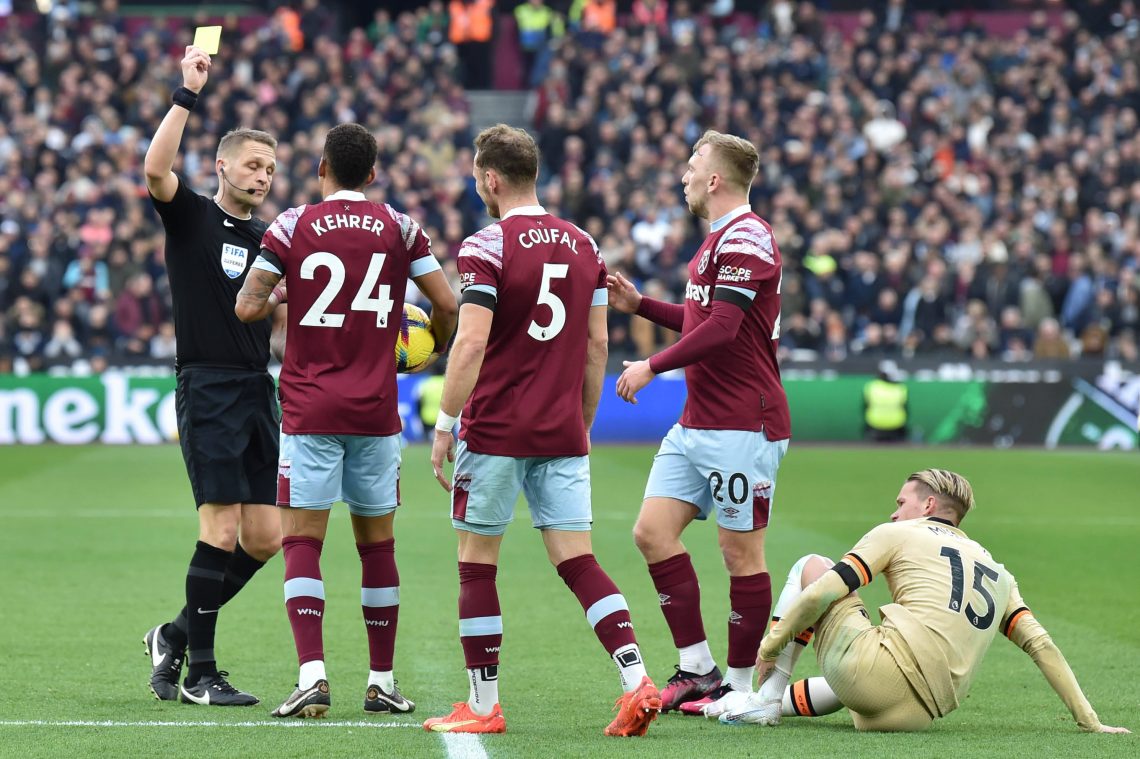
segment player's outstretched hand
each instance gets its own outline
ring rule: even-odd
[[[648,359],[634,362],[627,361],[623,362],[625,369],[618,379],[616,386],[617,393],[623,400],[637,405],[636,394],[647,385],[656,375],[650,367]]]
[[[610,307],[620,312],[630,314],[636,313],[642,298],[634,286],[619,272],[615,274],[607,276],[608,303]]]
[[[1100,725],[1098,729],[1094,731],[1099,733],[1118,734],[1131,734],[1131,731],[1126,728],[1109,726],[1105,725]]]
[[[208,76],[208,70],[211,64],[211,59],[209,55],[199,48],[192,45],[186,47],[185,55],[181,62],[183,77],[183,86],[197,94],[206,84]]]
[[[431,455],[433,474],[445,491],[450,492],[452,488],[450,482],[445,475],[443,469],[444,458],[449,462],[453,462],[455,457],[454,437],[450,431],[435,430]]]

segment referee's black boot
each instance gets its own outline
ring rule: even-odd
[[[161,632],[163,625],[159,625],[147,632],[144,638],[145,653],[150,658],[152,665],[149,688],[157,699],[163,701],[177,701],[180,695],[179,682],[185,657],[185,651],[175,650],[163,636]]]
[[[203,676],[192,686],[184,682],[181,687],[181,697],[183,702],[204,705],[235,706],[251,706],[259,703],[259,699],[252,695],[241,691],[233,687],[226,679],[229,673],[223,671]]]

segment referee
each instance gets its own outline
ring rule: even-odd
[[[214,652],[215,627],[220,609],[280,548],[280,520],[275,506],[279,424],[273,381],[268,371],[270,320],[245,325],[234,316],[234,303],[268,225],[253,216],[270,189],[276,164],[276,139],[264,132],[240,128],[225,135],[218,145],[216,163],[220,189],[213,198],[194,193],[172,169],[187,120],[206,81],[211,58],[198,47],[189,46],[181,63],[184,85],[173,93],[173,104],[154,136],[143,162],[147,186],[166,233],[166,255],[177,339],[176,407],[181,447],[198,511],[199,537],[186,574],[186,605],[173,621],[151,629],[144,640],[152,666],[150,687],[157,699],[201,704],[243,706],[259,703],[257,698],[232,687],[217,668]],[[190,658],[187,677],[178,685],[187,650]]]

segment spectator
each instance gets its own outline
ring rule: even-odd
[[[47,360],[63,362],[67,360],[74,360],[80,358],[83,353],[83,347],[76,338],[72,324],[68,320],[60,319],[53,323],[51,337],[43,347],[43,355]]]
[[[150,357],[155,359],[172,360],[176,355],[176,342],[173,321],[164,321],[159,326],[155,335],[150,339],[149,352]]]
[[[451,0],[449,7],[449,39],[458,49],[462,70],[462,83],[468,89],[488,89],[491,85],[491,43],[493,32],[493,19],[492,14],[496,0]]]
[[[164,321],[166,315],[163,304],[153,290],[153,283],[149,274],[141,272],[132,277],[116,301],[114,316],[114,325],[118,333],[124,340],[123,344],[135,355],[145,355],[148,351],[147,345],[154,332],[157,325]]]
[[[753,27],[756,4],[682,0],[625,4],[607,0],[541,0],[552,11],[563,10],[588,43],[548,46],[549,67],[539,65],[534,127],[543,156],[539,198],[595,235],[610,266],[655,284],[673,302],[683,298],[687,260],[703,231],[686,218],[676,219],[675,181],[693,140],[706,126],[740,133],[762,147],[762,165],[749,200],[772,224],[785,258],[782,357],[840,353],[949,351],[948,357],[1013,357],[1039,351],[1042,327],[1048,352],[1060,353],[1095,323],[1108,331],[1103,356],[1133,356],[1140,326],[1134,273],[1140,262],[1140,26],[1131,0],[1100,16],[1072,11],[1034,17],[1009,37],[940,22],[916,25],[901,1],[863,14],[841,35],[810,2],[769,2],[759,30]],[[108,316],[136,273],[147,273],[163,311],[148,331],[153,337],[169,308],[163,242],[139,188],[145,142],[130,124],[158,124],[174,72],[166,51],[185,42],[164,28],[146,27],[126,41],[123,19],[52,15],[37,27],[0,29],[0,294],[8,346],[16,333],[16,301],[38,303],[40,335],[64,317],[87,354],[100,349],[114,362],[132,335],[119,335]],[[309,160],[329,125],[350,116],[372,128],[381,146],[380,174],[369,196],[406,205],[435,234],[437,254],[453,277],[455,244],[484,224],[470,177],[470,131],[463,81],[481,73],[467,61],[475,48],[453,49],[448,7],[489,9],[491,0],[434,0],[415,14],[381,8],[366,30],[338,30],[311,0],[291,19],[280,11],[227,50],[228,80],[196,109],[194,133],[216,133],[234,120],[257,120],[284,137],[268,214],[316,197]],[[194,189],[212,190],[214,151],[205,137],[187,141],[180,170]],[[614,320],[614,360],[666,336]],[[960,331],[974,299],[984,302],[990,338]],[[1003,327],[1012,306],[1020,311],[1021,327]]]
[[[617,17],[616,0],[574,0],[570,10],[571,27],[578,31],[580,39],[587,39],[587,44],[592,50],[600,47],[603,38],[613,33],[617,25]]]
[[[1034,346],[1034,357],[1040,359],[1070,359],[1070,348],[1060,332],[1060,326],[1055,319],[1049,318],[1042,321],[1038,328],[1036,340]]]
[[[561,37],[564,33],[563,19],[542,0],[528,0],[516,7],[514,13],[519,35],[519,42],[523,56],[524,81],[529,86],[535,85],[545,73],[546,64],[547,46],[552,39]]]
[[[661,34],[667,33],[669,28],[669,12],[667,0],[634,0],[632,8],[632,21],[635,26],[645,29],[655,29]]]

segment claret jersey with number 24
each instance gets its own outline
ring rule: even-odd
[[[401,325],[407,281],[440,268],[430,250],[430,241],[417,222],[388,205],[369,202],[361,192],[340,191],[318,203],[285,210],[263,236],[261,257],[254,265],[285,275],[288,289],[288,335],[280,381],[284,433],[295,434],[390,435],[400,433],[394,348]]]

